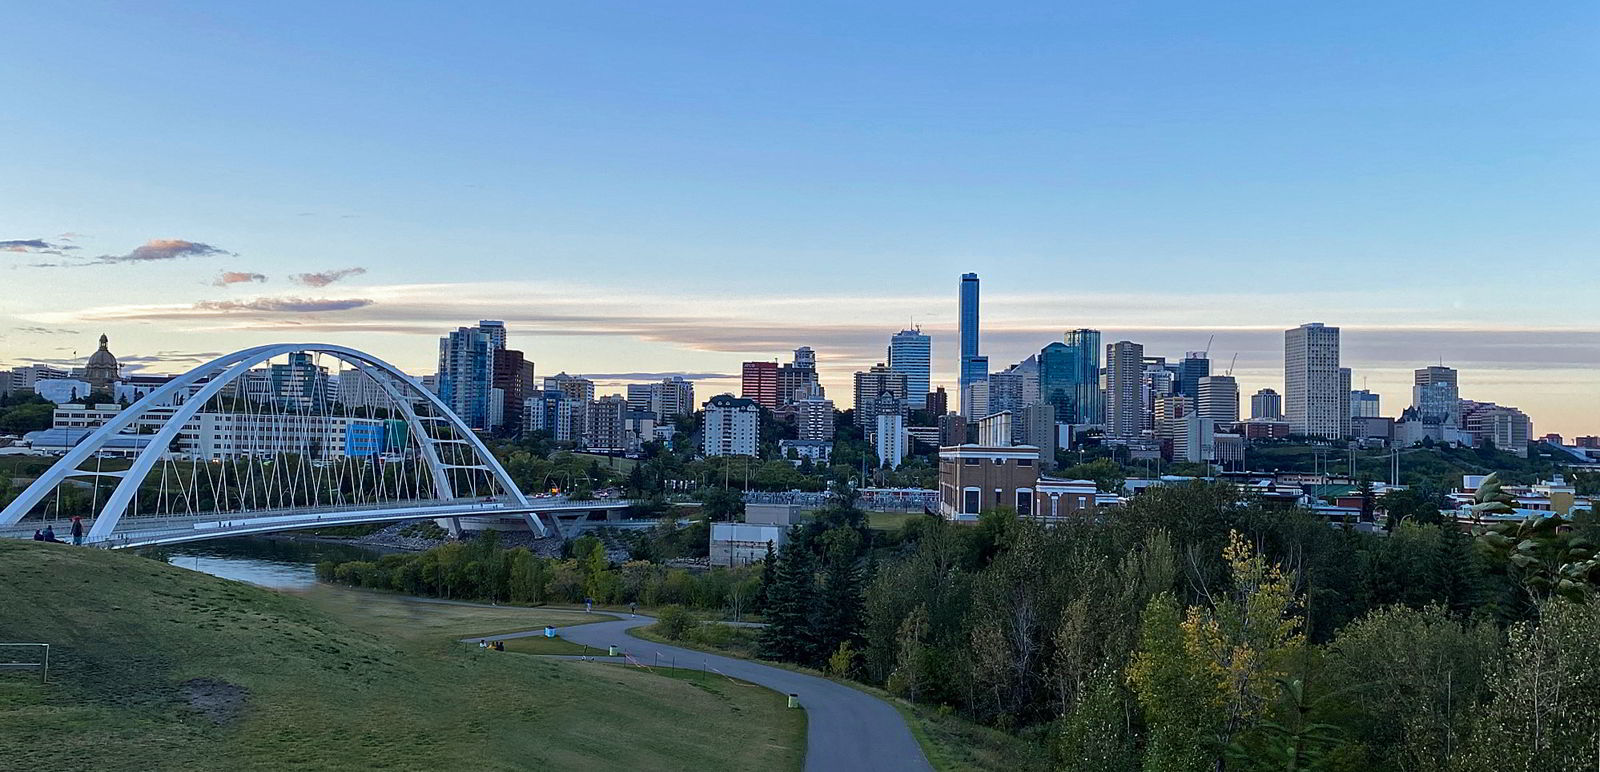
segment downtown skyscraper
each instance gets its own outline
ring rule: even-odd
[[[495,346],[497,341],[504,342],[504,326],[497,322],[480,322],[478,327],[461,327],[440,339],[437,378],[438,397],[472,429],[486,430],[493,428],[494,410],[492,406]]]
[[[930,388],[931,358],[931,338],[917,329],[908,329],[899,332],[892,336],[888,350],[888,365],[890,369],[906,374],[907,404],[910,409],[918,410],[925,409]]]
[[[1107,437],[1117,439],[1133,439],[1139,436],[1143,425],[1144,405],[1142,394],[1144,349],[1141,344],[1125,341],[1119,341],[1106,347],[1105,388],[1105,420]]]
[[[1340,329],[1319,323],[1309,323],[1285,332],[1285,378],[1284,411],[1292,434],[1334,439],[1341,437],[1348,422],[1349,379],[1348,372],[1340,373]]]
[[[1039,387],[1040,399],[1054,405],[1056,421],[1072,424],[1093,424],[1102,421],[1103,402],[1100,382],[1101,336],[1098,330],[1078,329],[1064,333],[1063,342],[1047,344],[1038,355]]]
[[[961,413],[971,419],[982,417],[972,413],[985,412],[987,399],[985,394],[981,410],[973,386],[981,381],[986,392],[989,373],[987,357],[979,355],[979,279],[977,273],[966,273],[961,276],[959,303],[959,380]]]

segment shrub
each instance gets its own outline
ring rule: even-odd
[[[659,612],[656,627],[661,634],[670,640],[682,640],[699,626],[699,622],[693,614],[684,609],[681,605],[674,604],[663,607]]]

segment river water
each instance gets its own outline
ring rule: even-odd
[[[355,546],[325,542],[253,537],[238,537],[151,549],[144,553],[179,567],[280,590],[305,590],[316,584],[315,564],[322,560],[339,560],[374,559],[377,553]]]

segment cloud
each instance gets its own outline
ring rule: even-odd
[[[251,311],[273,313],[307,313],[344,311],[372,305],[373,301],[369,299],[319,299],[288,297],[260,298],[244,301],[201,301],[194,304],[193,309],[197,311],[214,312]]]
[[[366,269],[362,267],[351,267],[323,272],[317,272],[294,274],[289,277],[292,282],[309,287],[324,287],[351,276],[366,274]]]
[[[213,281],[211,285],[221,287],[241,283],[260,283],[268,280],[264,274],[251,272],[223,271]]]
[[[51,335],[80,334],[79,330],[60,328],[53,328],[38,326],[25,326],[14,328],[15,331],[27,334],[46,335]]]
[[[48,242],[42,239],[20,239],[0,241],[0,252],[7,252],[27,254],[41,254],[64,255],[67,250],[79,249],[75,246]]]
[[[103,255],[95,259],[95,263],[107,264],[160,261],[191,257],[233,256],[233,253],[208,244],[178,239],[153,239],[124,255]]]
[[[737,376],[721,373],[693,372],[635,372],[605,373],[583,372],[583,376],[591,379],[612,382],[655,382],[674,377],[679,377],[689,381],[723,379]]]

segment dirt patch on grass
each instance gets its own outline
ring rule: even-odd
[[[233,722],[243,715],[248,704],[249,692],[245,687],[218,680],[205,678],[195,678],[181,684],[181,692],[186,705],[202,717],[217,725],[225,725]]]

